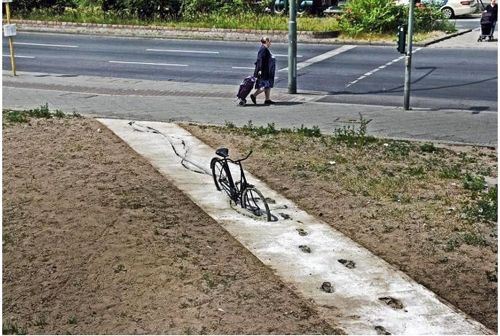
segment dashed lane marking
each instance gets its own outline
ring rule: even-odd
[[[46,44],[36,43],[18,42],[14,42],[15,45],[19,45],[38,46],[50,47],[69,48],[79,48],[79,46],[71,45],[53,44]]]
[[[155,52],[163,52],[182,53],[188,53],[207,54],[219,54],[219,52],[217,51],[211,51],[191,50],[187,50],[167,49],[146,49],[146,51]]]
[[[120,61],[109,61],[109,63],[124,64],[129,64],[144,65],[163,66],[183,67],[187,67],[189,65],[181,64],[177,64],[159,63],[142,62],[138,62]]]
[[[403,59],[404,59],[405,56],[401,56],[397,58],[368,72],[367,72],[359,77],[355,80],[350,82],[345,87],[349,87],[355,84],[361,80],[366,78],[383,69],[390,65],[391,65]],[[417,52],[423,48],[418,48],[413,51],[413,53]]]
[[[14,58],[24,58],[31,59],[35,59],[35,57],[33,56],[27,56],[19,55],[15,55]],[[10,55],[1,55],[4,57],[10,57]]]

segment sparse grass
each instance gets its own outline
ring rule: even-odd
[[[3,323],[2,328],[2,334],[7,335],[23,335],[27,334],[27,330],[25,328],[21,327],[14,321],[8,321]]]
[[[463,239],[466,244],[476,246],[486,246],[487,244],[486,240],[480,235],[475,233],[468,233],[470,232],[463,234]]]
[[[73,113],[72,115],[67,115],[60,110],[50,111],[47,102],[46,104],[34,109],[18,111],[19,110],[3,110],[2,117],[3,115],[3,126],[7,126],[12,124],[23,123],[28,123],[32,119],[50,119],[55,118],[60,119],[72,117],[75,118],[79,118],[82,116],[77,113]]]
[[[69,317],[68,320],[68,324],[75,325],[73,324],[77,324],[78,321],[77,320],[76,316],[73,315]]]
[[[478,176],[468,173],[467,173],[463,179],[463,185],[464,189],[469,190],[474,192],[478,192],[484,190],[486,184],[484,176]]]
[[[47,319],[45,314],[41,314],[37,316],[34,322],[34,325],[39,327],[43,327],[47,325]]]
[[[474,222],[481,221],[485,221],[496,222],[498,217],[498,186],[496,185],[486,192],[480,193],[477,199],[471,201],[469,205],[465,207],[464,211],[466,218],[470,221]]]

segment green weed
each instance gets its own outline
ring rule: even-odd
[[[77,320],[76,316],[73,315],[69,317],[68,320],[68,324],[77,324]]]
[[[47,325],[47,320],[45,315],[43,314],[41,314],[35,319],[34,324],[36,326],[43,327]]]
[[[426,174],[425,168],[422,166],[415,166],[417,167],[412,167],[408,168],[408,174],[411,176],[422,176]]]
[[[367,135],[367,125],[371,120],[365,120],[361,114],[360,115],[359,127],[356,129],[355,125],[343,126],[344,127],[334,129],[333,136],[334,141],[337,142],[344,143],[349,146],[359,146],[361,147],[369,143],[378,141],[373,137]]]
[[[425,153],[433,153],[437,151],[437,149],[433,143],[427,143],[420,145],[420,150]]]
[[[411,144],[407,141],[392,141],[388,143],[388,144],[385,148],[385,154],[390,157],[395,158],[400,157],[404,157],[409,156],[410,153],[412,148]]]
[[[486,184],[484,176],[475,176],[471,174],[467,173],[464,178],[463,181],[463,185],[464,189],[476,192],[484,190]]]
[[[12,335],[23,335],[27,334],[27,330],[25,328],[18,326],[16,322],[12,321],[8,321],[3,323],[2,328],[2,334],[7,335],[7,334]]]
[[[439,173],[439,177],[449,179],[457,179],[461,177],[461,165],[459,164],[454,164],[454,165],[442,167],[440,172]]]
[[[450,238],[447,242],[445,247],[445,251],[447,252],[451,252],[455,250],[456,248],[460,247],[461,243],[460,239],[459,239],[455,237],[454,238]]]
[[[480,194],[478,199],[473,203],[465,208],[465,212],[466,218],[470,221],[487,221],[496,222],[498,217],[498,186],[496,185],[487,191]]]
[[[27,114],[20,111],[7,110],[3,110],[3,117],[5,122],[12,123],[27,123],[29,119],[28,118]]]
[[[486,240],[481,236],[477,234],[471,233],[466,233],[463,235],[463,239],[466,244],[476,246],[486,246],[487,244]]]

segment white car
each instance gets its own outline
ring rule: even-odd
[[[478,5],[477,0],[421,0],[422,4],[427,6],[432,5],[438,6],[443,14],[445,18],[450,19],[457,16],[467,15],[476,12]],[[401,5],[407,5],[409,0],[397,0],[397,3]]]

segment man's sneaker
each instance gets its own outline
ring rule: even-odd
[[[254,105],[255,104],[256,105],[257,104],[256,99],[256,97],[252,94],[251,93],[250,97]]]
[[[273,101],[271,100],[270,100],[265,100],[264,104],[269,105],[277,104]]]

